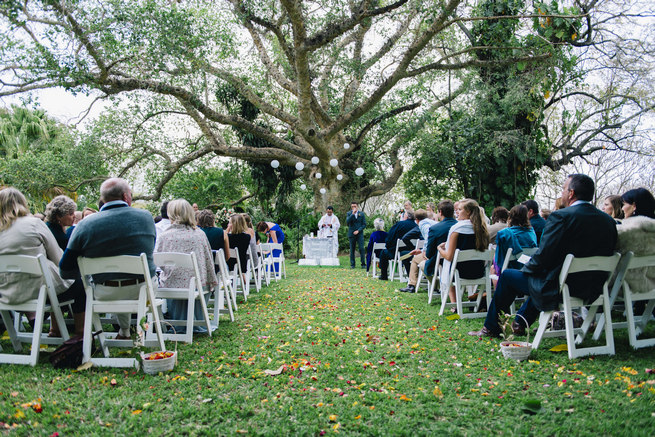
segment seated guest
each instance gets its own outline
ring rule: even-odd
[[[90,215],[98,212],[98,211],[90,207],[85,207],[82,212],[82,218],[85,218]]]
[[[423,209],[418,209],[415,213],[415,220],[419,229],[420,233],[420,239],[427,241],[429,230],[433,225],[437,224],[437,221],[432,219],[428,217],[428,211]]]
[[[74,313],[75,335],[83,334],[85,303],[85,294],[81,282],[73,287],[74,282],[63,279],[59,274],[58,265],[63,252],[53,234],[42,220],[30,215],[25,196],[17,189],[11,187],[0,190],[0,255],[19,255],[36,256],[42,253],[47,259],[47,264],[53,280],[56,293],[61,301],[73,300],[72,308]],[[42,282],[42,278],[34,278],[30,275],[19,273],[1,273],[0,278],[0,302],[8,304],[18,304],[37,298]],[[52,316],[50,336],[60,336],[58,328]]]
[[[66,233],[67,239],[69,239],[75,227],[79,221],[83,219],[84,216],[82,211],[75,211],[74,213],[74,217],[73,224],[66,229]]]
[[[379,265],[380,267],[380,272],[379,280],[388,280],[388,271],[389,261],[394,258],[397,244],[399,240],[400,240],[411,230],[418,227],[414,219],[414,211],[406,211],[405,214],[408,219],[400,221],[390,228],[385,241],[386,249],[381,252]]]
[[[250,215],[246,213],[241,213],[244,219],[246,224],[246,233],[251,236],[250,244],[250,248],[254,264],[255,262],[255,268],[257,267],[259,262],[259,258],[257,255],[257,245],[259,241],[258,236],[254,229],[252,221]]]
[[[594,194],[594,181],[587,176],[580,174],[571,174],[564,184],[562,197],[565,208],[552,213],[547,222],[538,251],[521,270],[507,269],[501,274],[482,330],[469,332],[472,336],[499,336],[501,331],[498,320],[501,311],[509,313],[510,306],[517,296],[527,295],[528,298],[518,313],[527,320],[528,326],[521,320],[515,320],[512,326],[516,335],[525,335],[525,330],[538,316],[541,311],[557,310],[560,302],[559,283],[559,275],[564,260],[569,253],[577,257],[609,256],[613,253],[617,238],[616,225],[613,219],[593,206],[591,202]],[[580,272],[569,276],[567,280],[572,296],[582,299],[587,302],[594,301],[602,292],[602,285],[607,278],[606,275],[593,272]]]
[[[62,278],[77,278],[80,274],[77,260],[79,256],[93,258],[126,255],[138,256],[142,253],[146,254],[151,278],[117,273],[94,274],[94,297],[99,300],[137,299],[139,295],[142,283],[146,278],[156,284],[155,267],[152,256],[156,234],[153,218],[148,211],[130,207],[132,200],[132,192],[127,182],[120,178],[110,178],[103,182],[100,188],[102,207],[99,213],[88,216],[78,224],[70,240],[59,265]],[[130,314],[117,314],[120,331],[115,339],[130,339]]]
[[[436,222],[438,222],[437,215],[437,208],[434,202],[428,202],[427,201],[425,210],[426,208],[428,218]]]
[[[649,210],[652,214],[655,209],[655,201],[651,193],[644,189],[629,190],[624,195],[626,199],[626,208],[631,215],[624,219],[621,225],[617,226],[618,238],[616,250],[623,254],[632,251],[636,257],[646,256],[655,254],[655,218],[648,214]],[[632,269],[626,272],[625,280],[633,293],[645,293],[655,289],[655,267]]]
[[[603,205],[601,209],[613,218],[614,218],[617,223],[621,223],[621,220],[625,217],[622,209],[623,205],[623,201],[621,196],[617,195],[610,195],[605,198]]]
[[[628,191],[621,196],[623,203],[622,209],[624,213],[625,218],[636,216],[643,216],[651,218],[655,218],[655,199],[651,193],[645,188],[636,188]]]
[[[423,209],[419,209],[415,211],[415,222],[417,223],[417,227],[410,230],[401,238],[405,246],[400,252],[401,257],[415,250],[419,240],[427,241],[429,229],[431,226],[437,223],[433,220],[427,218],[427,211]],[[402,262],[406,272],[409,274],[411,259],[407,258]]]
[[[198,264],[201,284],[205,290],[210,290],[218,284],[214,268],[214,262],[209,242],[204,232],[196,227],[196,220],[193,208],[186,199],[178,199],[168,202],[167,214],[172,224],[156,238],[155,252],[195,253]],[[159,279],[161,286],[165,288],[186,288],[194,272],[189,269],[160,266],[161,272]],[[167,303],[169,317],[174,320],[187,320],[188,301],[168,298]],[[195,320],[203,320],[202,308],[198,305],[193,307]],[[186,333],[186,327],[178,325],[175,329],[176,333]],[[194,332],[204,332],[204,328],[194,327]]]
[[[494,270],[499,274],[504,262],[508,248],[512,248],[514,255],[522,252],[524,248],[532,248],[537,247],[536,235],[530,224],[527,214],[527,208],[523,205],[516,205],[511,210],[509,214],[509,227],[499,231],[497,237],[497,245],[495,253]],[[509,265],[510,269],[519,267],[518,261],[512,261]]]
[[[200,229],[205,233],[209,242],[211,249],[216,251],[223,249],[226,262],[229,258],[229,243],[227,234],[221,227],[215,227],[215,214],[210,210],[206,209],[200,211],[196,214],[197,224]],[[217,265],[214,270],[217,271],[218,267]]]
[[[399,221],[407,220],[407,212],[412,212],[413,214],[414,210],[411,201],[407,200],[403,203],[403,208],[400,213],[398,217]]]
[[[488,228],[491,243],[494,244],[496,243],[496,235],[501,229],[505,229],[508,225],[507,226],[507,221],[509,217],[509,211],[504,207],[500,206],[495,208],[492,213],[491,224]]]
[[[552,211],[550,209],[542,208],[540,212],[541,217],[545,220],[547,220],[550,215]]]
[[[538,203],[534,200],[528,200],[521,203],[528,208],[528,216],[531,225],[534,230],[537,237],[537,241],[539,244],[545,225],[546,221],[539,215],[539,207]]]
[[[157,222],[155,227],[157,235],[158,236],[165,231],[170,227],[172,222],[169,218],[167,211],[169,201],[166,201],[162,203],[160,210],[161,220]]]
[[[459,202],[459,221],[450,228],[446,242],[440,244],[437,249],[444,260],[443,271],[440,277],[442,290],[449,286],[449,301],[455,303],[456,299],[454,287],[450,287],[449,279],[450,265],[457,249],[464,250],[475,249],[479,251],[487,250],[489,245],[489,236],[486,223],[483,219],[478,203],[472,199],[465,199]],[[457,270],[462,279],[475,279],[484,275],[484,261],[468,261],[457,264]]]
[[[447,240],[449,229],[458,222],[453,218],[454,212],[454,206],[451,200],[444,200],[438,204],[437,211],[437,216],[438,222],[430,227],[428,233],[428,237],[423,250],[416,250],[412,251],[413,257],[410,264],[408,287],[399,290],[402,292],[415,292],[420,268],[423,268],[425,275],[430,277],[434,274],[439,245]]]
[[[559,210],[564,208],[566,206],[564,206],[562,197],[558,197],[555,202],[555,210]]]
[[[241,271],[245,274],[247,267],[248,256],[247,252],[251,241],[251,236],[246,232],[247,228],[245,220],[241,214],[235,214],[231,216],[227,229],[230,248],[236,248],[238,253]],[[228,267],[231,271],[236,266],[236,258],[230,258],[227,262]]]
[[[75,202],[67,196],[63,195],[58,195],[46,207],[45,215],[46,217],[46,225],[51,231],[61,249],[64,251],[68,243],[69,238],[64,229],[73,225],[75,218],[75,214],[77,206]]]
[[[371,260],[372,259],[373,247],[375,243],[384,243],[387,237],[387,234],[384,230],[384,221],[380,218],[376,218],[374,221],[374,226],[375,230],[370,236],[367,248],[366,255],[366,266],[367,272],[370,270]],[[376,257],[380,257],[381,250],[377,248],[376,253]]]

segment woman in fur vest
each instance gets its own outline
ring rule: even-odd
[[[655,254],[655,198],[646,188],[637,188],[626,192],[622,195],[625,218],[617,228],[618,233],[617,250],[623,254],[631,250],[637,257]],[[640,269],[633,269],[627,272],[625,279],[634,293],[643,293],[655,289],[655,267]]]

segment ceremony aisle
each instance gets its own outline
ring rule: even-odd
[[[0,366],[0,429],[11,435],[326,435],[424,435],[440,433],[455,435],[652,435],[655,418],[655,375],[646,372],[655,366],[655,348],[631,352],[625,332],[617,331],[617,356],[569,360],[565,352],[556,353],[548,350],[563,341],[549,338],[526,362],[519,363],[502,358],[497,340],[472,338],[465,333],[482,325],[482,320],[450,320],[438,314],[438,306],[428,306],[426,293],[408,294],[393,291],[400,285],[365,277],[365,271],[330,267],[299,267],[288,263],[288,278],[250,295],[247,303],[239,302],[235,323],[224,317],[213,337],[198,336],[192,345],[179,344],[180,360],[173,372],[152,376],[131,370],[93,368],[85,371],[53,370],[45,354],[38,366]]]

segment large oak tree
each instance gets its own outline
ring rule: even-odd
[[[149,199],[158,199],[164,185],[183,165],[209,155],[233,157],[255,163],[275,161],[292,168],[299,162],[305,167],[294,174],[314,189],[316,207],[366,198],[384,193],[394,186],[403,172],[401,158],[433,114],[466,91],[465,81],[455,80],[446,87],[446,76],[474,67],[492,68],[543,61],[553,55],[553,38],[542,38],[544,44],[520,45],[497,45],[468,37],[475,21],[517,19],[522,33],[536,33],[533,18],[576,24],[574,43],[581,46],[592,42],[595,23],[593,14],[597,1],[577,2],[579,9],[569,13],[535,11],[532,4],[520,7],[510,16],[474,16],[474,1],[456,0],[290,0],[224,1],[108,0],[5,0],[0,6],[2,33],[0,40],[0,98],[50,87],[63,87],[73,92],[93,92],[103,98],[122,94],[134,98],[154,94],[165,109],[142,114],[144,119],[177,116],[195,123],[198,138],[188,140],[184,153],[173,154],[146,146],[133,147],[125,165],[149,164],[164,170]],[[237,93],[246,105],[231,105],[225,98],[226,88]],[[354,170],[361,166],[366,172],[362,178],[355,175]],[[255,108],[256,116],[242,113],[245,107]],[[505,56],[479,56],[491,52],[502,52]],[[313,156],[320,158],[318,166],[310,163]],[[158,165],[154,160],[165,157],[169,159]]]

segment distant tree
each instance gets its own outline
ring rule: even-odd
[[[76,198],[78,193],[91,193],[106,176],[106,171],[100,145],[77,140],[76,132],[49,117],[41,110],[34,110],[14,106],[9,110],[0,110],[0,147],[3,152],[0,156],[0,184],[14,186],[25,193],[32,207],[41,211],[55,195],[66,194]]]

